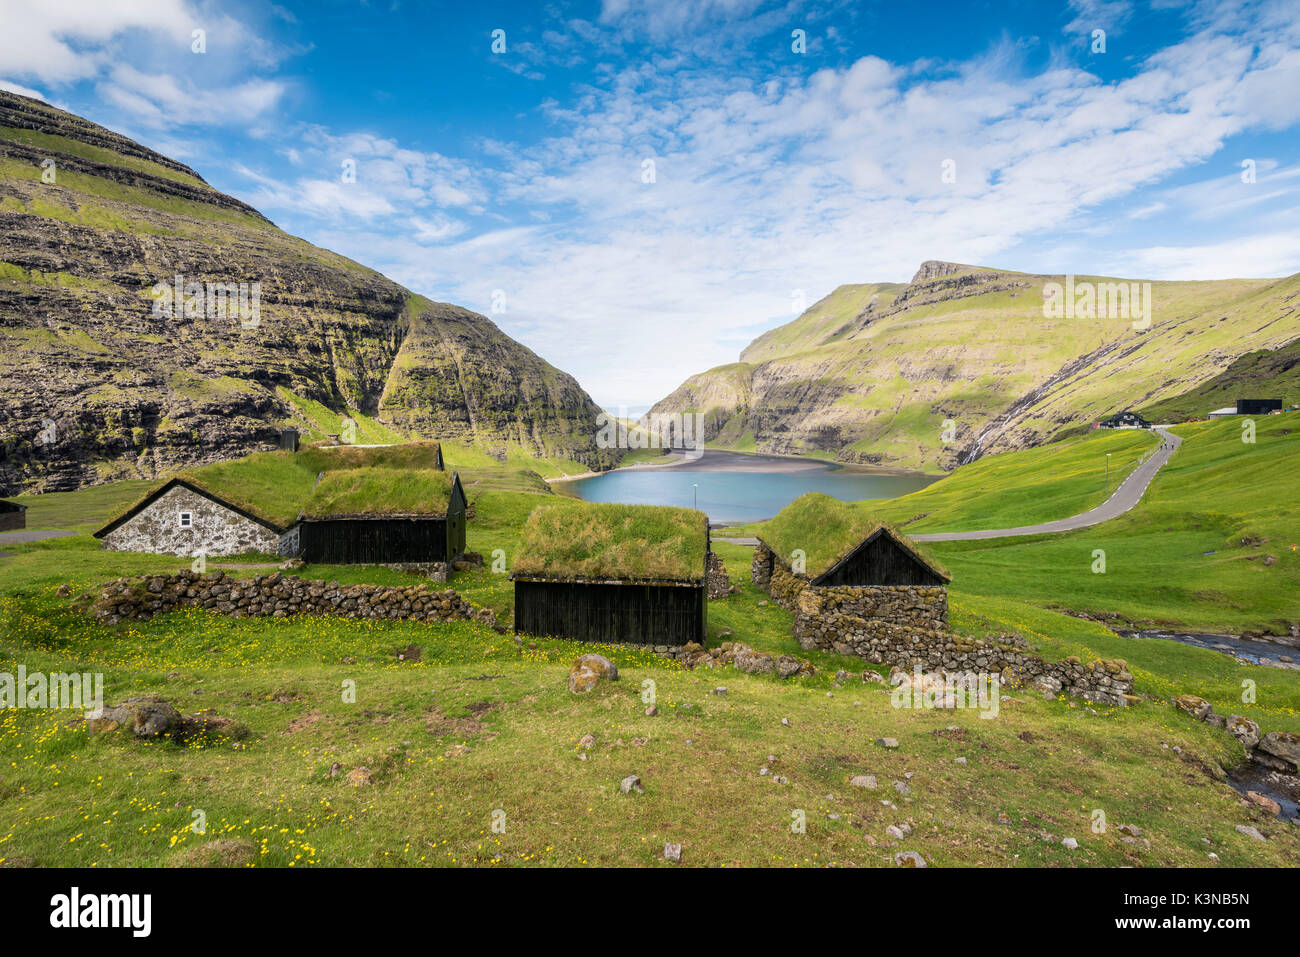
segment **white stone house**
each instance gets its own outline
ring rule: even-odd
[[[298,553],[298,528],[282,526],[219,497],[183,479],[176,478],[169,481],[93,534],[107,550],[148,552],[189,557],[230,555],[254,552],[291,556]]]

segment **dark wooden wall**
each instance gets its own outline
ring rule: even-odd
[[[913,585],[943,585],[943,579],[913,557],[886,535],[881,533],[861,546],[838,566],[815,580],[815,584],[828,586]]]
[[[707,600],[704,585],[678,586],[631,584],[600,584],[515,580],[514,627],[517,632],[538,636],[566,637],[580,640],[655,645],[680,645],[693,641],[704,643]]]
[[[25,510],[15,506],[10,510],[2,507],[10,503],[0,503],[0,531],[20,530],[25,529]]]
[[[430,519],[352,519],[304,521],[301,526],[301,556],[305,562],[330,564],[413,563],[443,562],[449,560],[448,550],[449,528],[445,518]],[[462,512],[459,533],[463,551],[464,525]]]

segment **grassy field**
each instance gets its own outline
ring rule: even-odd
[[[64,711],[0,710],[0,865],[511,866],[661,864],[664,842],[683,843],[686,865],[892,866],[894,852],[913,849],[938,866],[1197,866],[1271,866],[1300,865],[1300,829],[1245,805],[1222,777],[1244,754],[1231,737],[1174,711],[1168,697],[1190,691],[1272,729],[1300,730],[1300,677],[1174,643],[1122,639],[1104,625],[1051,608],[1121,596],[1140,608],[1144,593],[1115,575],[1115,595],[1077,591],[1059,542],[953,543],[932,546],[954,574],[950,616],[955,630],[974,635],[1018,632],[1048,657],[1123,657],[1144,700],[1131,709],[1098,708],[1013,690],[990,721],[975,712],[895,709],[883,685],[861,683],[862,660],[798,649],[787,614],[748,583],[750,549],[717,544],[738,592],[709,606],[709,643],[732,640],[814,661],[821,673],[787,681],[725,669],[685,672],[674,662],[627,647],[599,648],[620,666],[621,679],[581,698],[564,690],[568,664],[591,647],[556,639],[513,639],[472,623],[424,625],[315,618],[239,619],[186,610],[143,623],[101,626],[55,590],[66,583],[74,595],[116,576],[184,567],[182,558],[102,552],[85,534],[4,548],[0,564],[0,671],[102,671],[109,703],[140,693],[159,693],[186,712],[209,709],[247,725],[252,737],[200,747],[87,736]],[[1165,556],[1154,573],[1175,609],[1191,607],[1185,578],[1196,573],[1160,535],[1183,535],[1186,513],[1217,504],[1221,521],[1200,531],[1220,535],[1245,527],[1268,538],[1261,555],[1289,528],[1286,508],[1258,495],[1294,468],[1286,416],[1260,422],[1256,448],[1229,450],[1227,425],[1191,426],[1145,521],[1177,525],[1147,540]],[[470,486],[469,546],[488,560],[483,568],[457,574],[451,585],[472,601],[509,617],[513,595],[508,576],[529,513],[554,497],[521,489],[517,471],[499,466]],[[1097,495],[1087,468],[1105,435],[1039,454],[1062,457],[967,479],[962,471],[933,487],[930,514],[975,518],[994,483],[1028,475],[1061,510]],[[29,499],[31,525],[88,531],[139,495],[139,488],[102,487]],[[388,569],[308,565],[303,577],[397,585],[413,579]],[[1150,845],[1122,843],[1117,825],[1137,824]],[[639,774],[645,793],[620,794],[619,780]],[[1270,840],[1260,844],[1234,830],[1239,823],[1258,827]],[[420,662],[398,661],[397,650],[413,643],[423,651]],[[652,681],[659,715],[645,715],[645,681]],[[877,776],[876,791],[848,785],[858,773]],[[1264,569],[1241,553],[1242,567],[1293,574],[1282,561]],[[372,783],[353,787],[346,775],[366,767]],[[1242,680],[1256,682],[1257,700],[1242,703]],[[890,825],[912,828],[900,843],[884,833]],[[1213,494],[1230,475],[1241,495]],[[1097,810],[1111,823],[1104,834],[1090,829]],[[206,818],[205,834],[192,830],[197,810]],[[344,682],[355,682],[355,702],[343,699]],[[897,750],[875,744],[882,736],[899,739]],[[941,486],[967,480],[967,494]]]
[[[6,579],[0,669],[103,671],[110,701],[152,691],[188,710],[209,709],[246,724],[252,738],[200,747],[89,737],[60,712],[9,709],[0,715],[0,857],[6,865],[181,866],[226,862],[258,866],[657,865],[665,842],[682,843],[687,865],[888,866],[896,849],[916,850],[938,866],[1199,865],[1213,849],[1223,866],[1294,866],[1300,862],[1300,830],[1244,806],[1220,775],[1242,755],[1233,740],[1154,701],[1129,710],[1091,709],[1026,693],[1003,698],[994,721],[973,712],[895,709],[881,686],[833,681],[835,655],[821,655],[822,675],[788,682],[727,671],[684,672],[673,663],[629,648],[599,648],[620,666],[621,679],[581,698],[564,690],[568,663],[590,647],[553,639],[515,642],[474,624],[421,625],[322,619],[231,619],[192,610],[110,629],[97,625],[53,594],[53,581],[100,578],[67,574],[77,550],[66,540],[26,552],[27,574]],[[711,610],[711,626],[774,649],[794,651],[786,615],[747,585]],[[1123,844],[1116,828],[1122,823],[1139,825],[1151,847]],[[424,651],[420,662],[397,661],[395,651],[413,642]],[[1248,822],[1271,838],[1261,845],[1233,830]],[[618,781],[639,774],[645,793],[621,794]],[[644,715],[646,680],[653,681],[658,717]],[[884,832],[889,825],[909,825],[911,836],[895,845]],[[878,791],[848,786],[855,774],[876,775]],[[364,766],[372,783],[352,787],[346,773]],[[1112,823],[1104,835],[1089,829],[1097,809]],[[747,558],[733,546],[727,561],[738,574]],[[136,556],[126,564],[158,567],[168,560]],[[577,742],[588,733],[596,739],[583,761]],[[356,682],[355,703],[340,694],[345,682]],[[873,743],[885,736],[899,739],[896,751]],[[202,848],[214,840],[232,841],[221,852]],[[194,832],[195,811],[207,820],[204,834]],[[1080,841],[1076,852],[1058,844],[1067,835]],[[790,828],[802,812],[806,831]]]

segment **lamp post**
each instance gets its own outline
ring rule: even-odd
[[[693,483],[692,487],[693,489],[693,507],[698,510],[698,483]]]

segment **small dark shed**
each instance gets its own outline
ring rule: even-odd
[[[299,450],[300,434],[296,429],[282,429],[279,433],[278,449],[282,451],[296,452]]]
[[[1281,411],[1283,406],[1282,399],[1237,399],[1236,404],[1237,415],[1263,415],[1275,411]]]
[[[586,641],[675,646],[705,641],[707,608],[706,575],[709,546],[707,516],[692,509],[604,504],[579,506],[575,503],[537,508],[528,518],[514,572],[514,627],[517,632],[540,636],[566,637]]]
[[[26,506],[0,499],[0,531],[22,530],[26,527],[25,518]]]
[[[358,468],[324,473],[303,510],[299,527],[301,557],[305,562],[332,564],[426,564],[452,561],[465,551],[467,499],[457,474],[429,469],[415,470],[376,468]]]

